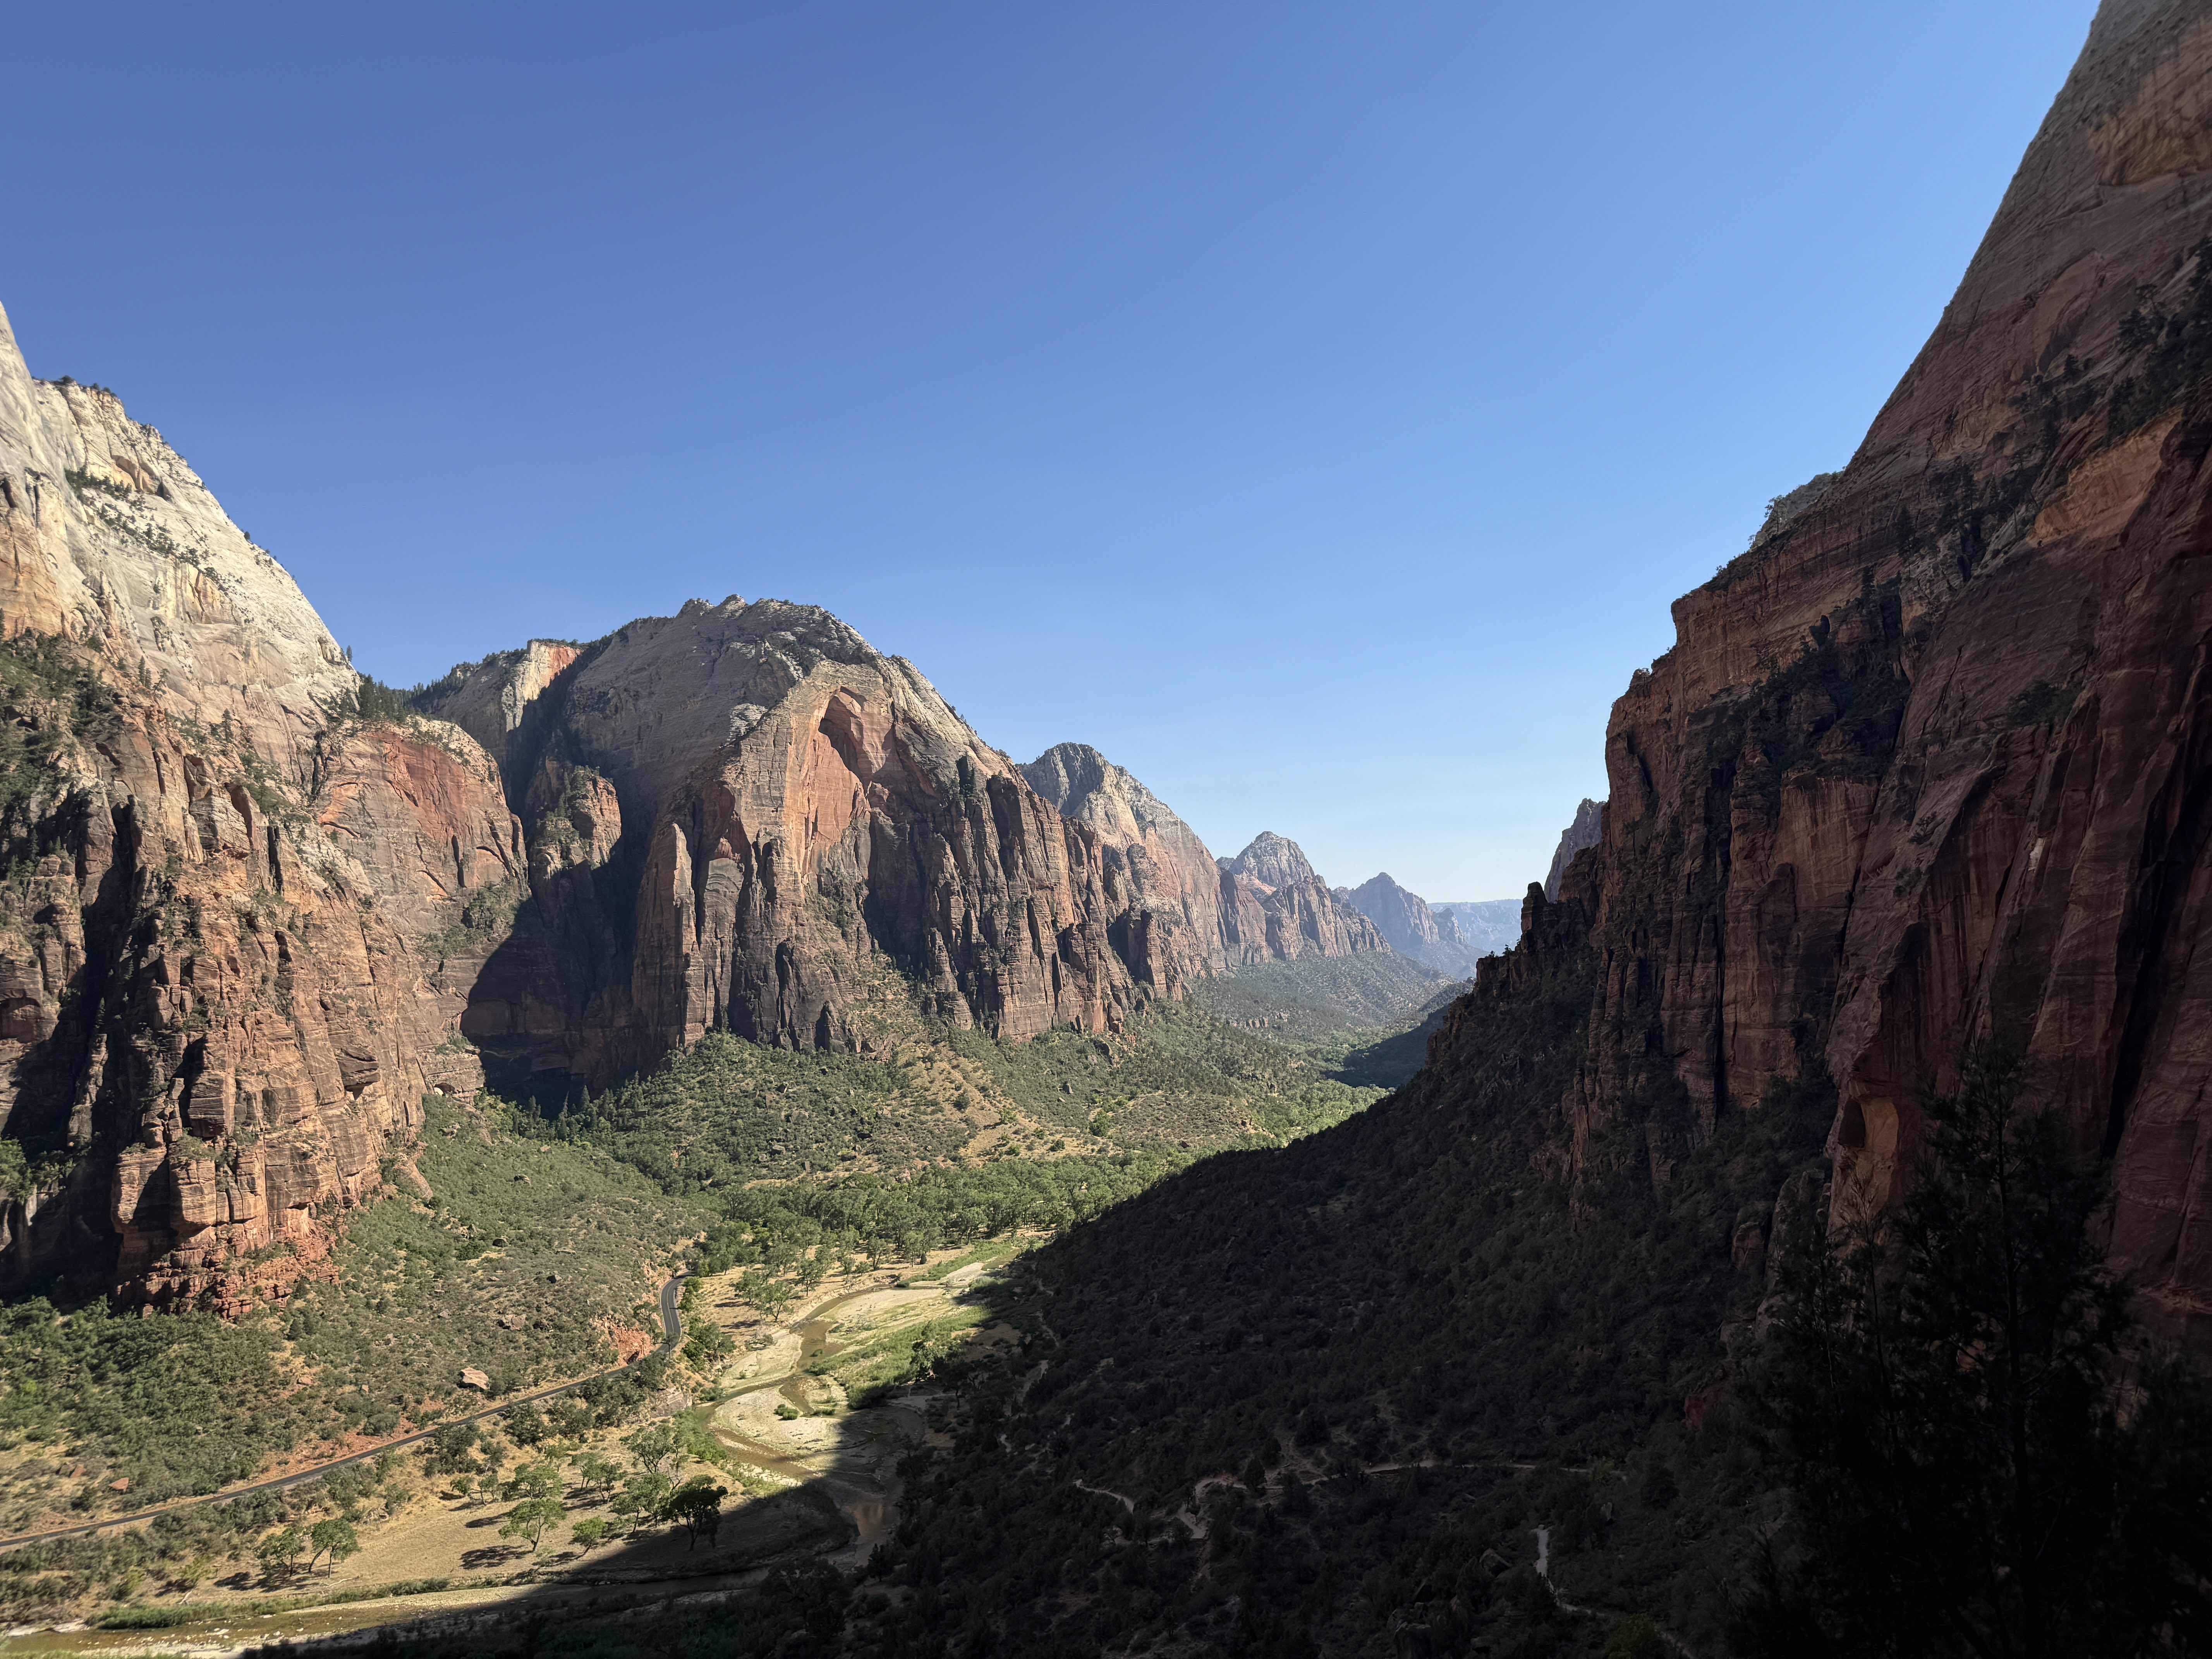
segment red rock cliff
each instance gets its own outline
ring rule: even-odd
[[[127,1295],[238,1309],[325,1255],[335,1217],[380,1188],[382,1158],[412,1136],[426,1087],[473,1087],[472,1061],[449,1044],[464,998],[438,979],[423,937],[456,927],[474,891],[513,879],[520,844],[484,754],[456,727],[371,725],[338,714],[356,679],[313,609],[275,561],[238,532],[184,460],[104,390],[33,381],[0,318],[0,1277],[19,1279],[56,1261],[110,1273]]]
[[[1561,882],[1562,910],[1588,921],[1601,976],[1585,1072],[1566,1105],[1578,1152],[1597,1126],[1640,1123],[1653,1170],[1664,1171],[1668,1121],[1710,1125],[1716,1113],[1755,1109],[1777,1082],[1826,1071],[1837,1085],[1836,1204],[1848,1210],[1886,1201],[1916,1152],[1921,1090],[1947,1085],[1968,1042],[1997,1034],[2025,1042],[2041,1088],[2113,1164],[2118,1197],[2112,1249],[2177,1328],[2212,1316],[2212,14],[2204,3],[2109,0],[1943,318],[1846,468],[1674,611],[1678,642],[1617,703],[1606,738],[1611,790],[1601,841]]]
[[[642,618],[556,663],[538,645],[464,670],[428,702],[502,744],[510,795],[525,794],[532,847],[574,849],[533,858],[532,902],[477,980],[465,1027],[508,1081],[605,1079],[722,1026],[763,1042],[864,1048],[912,994],[935,1017],[1018,1040],[1060,1024],[1100,1030],[1117,1024],[1135,991],[1109,931],[1118,915],[1097,836],[1058,814],[1003,756],[982,743],[909,663],[880,654],[838,619],[814,607],[732,598],[716,605],[692,600],[674,617]]]

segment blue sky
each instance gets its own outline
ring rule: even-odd
[[[34,373],[109,383],[191,458],[238,520],[288,564],[362,668],[403,684],[533,635],[580,637],[729,592],[820,603],[924,669],[986,738],[1019,758],[1079,738],[1130,767],[1225,854],[1263,828],[1290,835],[1340,884],[1385,869],[1433,900],[1511,896],[1541,870],[1578,798],[1603,791],[1602,729],[1612,699],[1673,638],[1668,604],[1742,546],[1769,497],[1844,459],[1936,318],[2087,27],[2089,0],[1857,0],[1856,3],[1315,4],[1213,3],[360,8],[27,8],[9,20],[9,198],[0,289]]]

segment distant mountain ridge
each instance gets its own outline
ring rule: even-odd
[[[1370,952],[1388,948],[1382,936],[1365,917],[1338,902],[1295,842],[1265,830],[1234,858],[1216,858],[1183,821],[1134,776],[1089,745],[1067,742],[1053,747],[1020,769],[1029,784],[1065,817],[1095,833],[1103,851],[1109,900],[1122,914],[1120,949],[1140,980],[1175,994],[1194,977],[1262,963]]]
[[[1354,889],[1334,889],[1335,897],[1370,920],[1395,951],[1457,979],[1470,975],[1481,952],[1468,941],[1455,915],[1438,909],[1398,884],[1385,872]]]
[[[1442,915],[1449,915],[1477,957],[1510,949],[1520,939],[1522,897],[1482,901],[1443,901],[1433,906]]]

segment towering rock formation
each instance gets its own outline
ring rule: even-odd
[[[1597,844],[1601,837],[1602,804],[1586,798],[1582,800],[1570,825],[1563,831],[1543,886],[1547,897],[1557,901],[1566,871],[1577,853]]]
[[[2112,1252],[2177,1328],[2212,1317],[2212,1103],[2204,1032],[2211,1007],[2212,844],[2212,13],[2195,0],[2108,0],[1948,310],[1845,470],[1674,611],[1678,641],[1618,702],[1606,738],[1611,795],[1598,851],[1566,872],[1556,906],[1533,894],[1529,951],[1588,927],[1600,972],[1588,1064],[1566,1103],[1577,1149],[1640,1147],[1662,1173],[1666,1143],[1802,1076],[1833,1078],[1836,1206],[1849,1213],[1889,1200],[1922,1144],[1921,1090],[1948,1086],[1966,1045],[1993,1036],[2024,1044],[2039,1090],[2115,1168]]]
[[[1399,885],[1386,873],[1380,873],[1356,889],[1334,889],[1335,900],[1369,919],[1395,951],[1457,978],[1471,974],[1478,954],[1462,935],[1457,919],[1449,911],[1438,912],[1418,896]]]
[[[416,949],[420,936],[454,926],[476,894],[515,878],[522,847],[486,757],[462,732],[422,721],[393,727],[349,715],[357,676],[289,576],[238,531],[185,461],[104,389],[33,381],[3,318],[0,324],[0,1273],[16,1278],[58,1256],[111,1269],[127,1291],[235,1307],[255,1289],[311,1269],[327,1245],[326,1218],[376,1188],[386,1146],[412,1133],[426,1086],[472,1086],[471,1062],[444,1048],[463,996]]]
[[[1101,1030],[1118,1022],[1134,991],[1109,927],[1121,915],[1097,836],[1060,815],[1000,754],[981,743],[910,663],[881,653],[820,609],[732,597],[716,605],[693,599],[673,617],[643,618],[583,648],[538,643],[458,672],[422,701],[492,744],[531,834],[531,900],[477,981],[464,1027],[505,1080],[602,1081],[718,1026],[780,1045],[863,1047],[909,982],[929,1013],[1017,1039],[1060,1024]]]
[[[1237,857],[1217,860],[1222,875],[1221,910],[1224,954],[1231,965],[1318,956],[1336,957],[1389,949],[1373,922],[1338,899],[1316,873],[1296,842],[1264,830]]]
[[[1177,995],[1191,978],[1221,970],[1224,962],[1221,915],[1222,878],[1213,857],[1194,832],[1137,779],[1086,744],[1060,744],[1020,769],[1031,786],[1066,818],[1085,824],[1096,836],[1103,852],[1106,894],[1116,949],[1139,982],[1163,994]]]

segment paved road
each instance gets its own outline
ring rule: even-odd
[[[500,1403],[425,1430],[283,1476],[201,1496],[171,1502],[102,1521],[0,1539],[0,1551],[43,1540],[88,1534],[143,1522],[154,1516],[290,1487],[319,1479],[329,1472],[374,1459],[387,1451],[404,1449],[425,1442],[439,1429],[494,1418],[520,1406],[557,1397],[593,1381],[617,1375],[642,1362],[637,1361],[505,1400]],[[665,1354],[673,1351],[683,1335],[678,1303],[684,1273],[678,1273],[662,1284],[658,1296],[665,1336],[655,1352]]]

